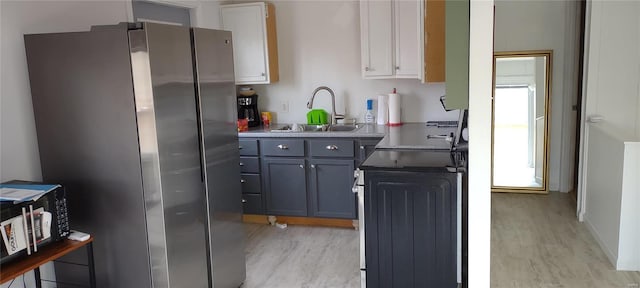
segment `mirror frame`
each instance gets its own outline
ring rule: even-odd
[[[550,100],[552,81],[552,66],[553,50],[532,50],[530,51],[520,51],[498,52],[494,52],[493,63],[492,91],[491,138],[491,192],[498,192],[525,193],[548,194],[549,173],[548,162],[549,164],[550,132],[550,109],[551,107]],[[541,187],[529,187],[495,186],[493,182],[494,180],[494,143],[495,105],[496,77],[496,63],[498,58],[529,57],[538,57],[541,56],[546,56],[545,79],[546,83],[545,92],[545,108],[544,147],[543,170],[544,179]]]

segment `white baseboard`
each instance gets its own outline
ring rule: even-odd
[[[616,267],[617,261],[617,257],[605,244],[600,235],[597,231],[596,229],[585,215],[584,219],[584,223],[585,223],[587,228],[591,233],[594,238],[610,261],[614,268],[618,268]]]

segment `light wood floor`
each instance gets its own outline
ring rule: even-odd
[[[640,272],[616,272],[584,224],[578,222],[575,216],[575,202],[568,193],[552,193],[548,195],[514,194],[494,193],[492,199],[491,287],[538,287],[621,288],[640,287]]]
[[[247,277],[243,288],[317,288],[360,287],[359,256],[359,232],[353,229],[298,226],[290,226],[285,229],[281,229],[274,226],[258,224],[245,224],[248,237],[247,250]]]
[[[492,195],[492,231],[491,288],[560,288],[639,288],[640,272],[616,272],[585,226],[575,219],[575,203],[568,194],[554,193],[547,195],[534,195],[497,193]],[[247,278],[243,288],[270,288],[327,287],[336,288],[359,287],[359,249],[358,232],[352,229],[296,226],[290,226],[285,229],[259,224],[245,224],[248,236],[247,251]]]

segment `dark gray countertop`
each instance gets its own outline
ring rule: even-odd
[[[274,124],[267,128],[259,127],[250,128],[249,131],[237,133],[240,138],[248,138],[252,137],[259,138],[267,137],[282,138],[311,137],[334,138],[380,138],[384,137],[376,147],[380,149],[407,149],[450,150],[451,144],[443,139],[428,139],[426,135],[447,135],[452,132],[455,132],[455,128],[447,128],[427,127],[425,123],[405,123],[404,125],[396,127],[391,127],[383,125],[367,124],[358,124],[359,128],[353,131],[327,132],[275,132],[273,131],[288,125],[286,124]]]
[[[376,145],[376,151],[361,165],[360,169],[386,169],[455,172],[455,167],[464,166],[461,160],[465,152],[451,153],[451,142],[441,138],[430,138],[429,135],[446,136],[455,131],[455,128],[439,128],[431,126],[426,126],[426,123],[406,123],[401,126],[393,127],[369,124],[360,124],[358,129],[346,132],[274,132],[270,131],[286,126],[283,124],[274,124],[267,128],[255,127],[246,132],[240,132],[238,137],[273,138],[319,137],[324,138],[378,138],[385,137]]]
[[[435,150],[431,151],[425,150],[376,150],[373,154],[368,157],[365,162],[362,163],[359,168],[363,170],[392,170],[415,171],[438,172],[446,172],[453,173],[458,172],[458,167],[464,167],[463,158],[463,153],[440,150]]]
[[[456,128],[441,128],[429,126],[429,127],[424,123],[407,123],[403,125],[395,127],[387,127],[387,135],[380,141],[376,147],[376,149],[404,149],[427,150],[444,150],[449,151],[451,148],[451,142],[441,138],[430,138],[427,136],[446,136],[456,131]]]

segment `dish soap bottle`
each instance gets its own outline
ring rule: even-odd
[[[373,107],[373,100],[371,99],[367,99],[367,110],[365,116],[365,123],[375,123],[375,117],[372,111]]]

